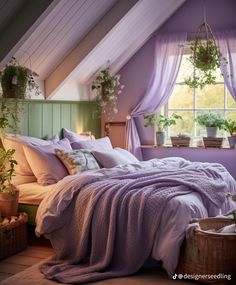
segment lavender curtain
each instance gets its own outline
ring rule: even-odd
[[[222,55],[227,61],[228,62],[226,65],[224,60],[222,60],[221,65],[221,71],[223,75],[225,83],[228,89],[235,101],[236,101],[236,31],[220,31],[215,34],[218,44],[218,46]]]
[[[153,114],[159,111],[162,106],[167,102],[173,90],[175,84],[179,69],[182,57],[183,51],[183,45],[186,40],[186,33],[182,33],[180,34],[159,35],[156,37],[155,50],[155,58],[153,75],[145,94],[141,100],[127,117],[126,140],[126,145],[127,149],[135,155],[138,159],[142,160],[142,156],[140,140],[135,121],[135,117],[141,116],[147,114]]]

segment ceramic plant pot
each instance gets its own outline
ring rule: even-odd
[[[161,131],[157,131],[159,132],[156,132],[156,142],[157,146],[163,146],[165,142],[165,132]]]
[[[228,140],[230,148],[236,148],[236,136],[230,136],[232,137],[228,137]]]
[[[217,135],[217,129],[219,128],[215,127],[206,127],[207,137],[214,137],[214,139]]]

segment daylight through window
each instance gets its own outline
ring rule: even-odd
[[[192,137],[200,137],[205,136],[205,128],[197,124],[194,120],[201,112],[212,111],[220,113],[226,118],[236,120],[236,103],[233,99],[224,83],[223,78],[219,69],[216,75],[216,84],[207,86],[203,89],[191,89],[183,82],[191,68],[188,59],[189,55],[185,55],[184,54],[174,90],[167,105],[165,107],[165,116],[169,116],[173,113],[183,116],[183,120],[178,120],[175,126],[171,126],[168,130],[168,136],[175,135],[182,133],[188,134]],[[228,135],[225,131],[222,130],[217,134],[224,137]]]

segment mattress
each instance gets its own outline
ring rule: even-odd
[[[53,188],[55,184],[44,186],[40,185],[36,182],[32,182],[32,183],[23,184],[19,185],[16,186],[19,191],[19,203],[24,204],[35,205],[39,205],[40,203],[48,192]]]

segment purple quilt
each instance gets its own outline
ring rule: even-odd
[[[142,267],[149,257],[162,261],[164,267],[170,276],[173,274],[178,261],[179,249],[184,237],[186,227],[191,217],[214,216],[230,209],[229,203],[225,198],[227,192],[236,193],[236,182],[221,164],[193,163],[180,158],[169,158],[160,160],[155,159],[149,161],[112,168],[86,172],[82,174],[68,176],[58,183],[39,206],[36,219],[37,224],[36,231],[37,235],[44,235],[51,240],[56,256],[42,266],[41,270],[47,278],[56,280],[63,283],[85,283],[115,277],[129,275],[136,272]]]

